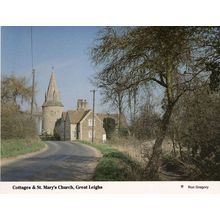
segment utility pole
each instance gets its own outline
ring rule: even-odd
[[[33,54],[33,41],[32,30],[32,26],[31,28],[31,59],[32,75],[32,89],[31,104],[31,117],[33,117],[34,111],[34,107],[35,97],[33,96],[35,96],[34,92],[35,94],[35,71],[34,67]]]
[[[95,94],[96,90],[90,90],[90,92],[93,92],[93,111],[92,126],[92,142],[94,142],[94,126],[95,122],[94,124],[95,120]]]
[[[35,69],[32,69],[32,92],[31,107],[31,117],[33,117],[34,110],[35,96]]]
[[[32,30],[32,26],[31,28],[31,56],[32,72],[32,92],[31,107],[31,117],[33,117],[34,110],[35,98],[35,69],[33,67],[33,41]]]

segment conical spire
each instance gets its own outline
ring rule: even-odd
[[[45,96],[45,101],[43,105],[44,106],[63,106],[62,102],[61,104],[60,94],[57,86],[56,81],[55,73],[53,72],[52,72],[48,88],[47,92]]]

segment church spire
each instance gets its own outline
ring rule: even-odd
[[[43,105],[44,106],[63,106],[62,102],[61,104],[60,94],[56,83],[56,79],[54,71],[53,71],[52,72],[48,88],[47,92],[45,96],[45,101]],[[52,69],[53,70],[53,67]]]

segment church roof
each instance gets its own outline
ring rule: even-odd
[[[59,106],[63,107],[63,104],[61,103],[60,94],[57,86],[56,81],[55,73],[53,72],[52,72],[48,88],[47,93],[45,95],[45,101],[43,105],[44,106]]]

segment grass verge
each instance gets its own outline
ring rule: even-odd
[[[45,145],[40,139],[36,138],[34,139],[13,139],[1,140],[1,158],[7,158],[14,157],[37,151],[42,149]]]
[[[100,160],[96,168],[94,178],[93,180],[98,181],[134,181],[141,180],[142,178],[142,169],[140,165],[136,162],[135,162],[126,154],[121,152],[116,149],[113,148],[106,144],[99,144],[86,141],[80,141],[80,143],[86,144],[95,148],[100,151],[103,155],[103,156]]]

